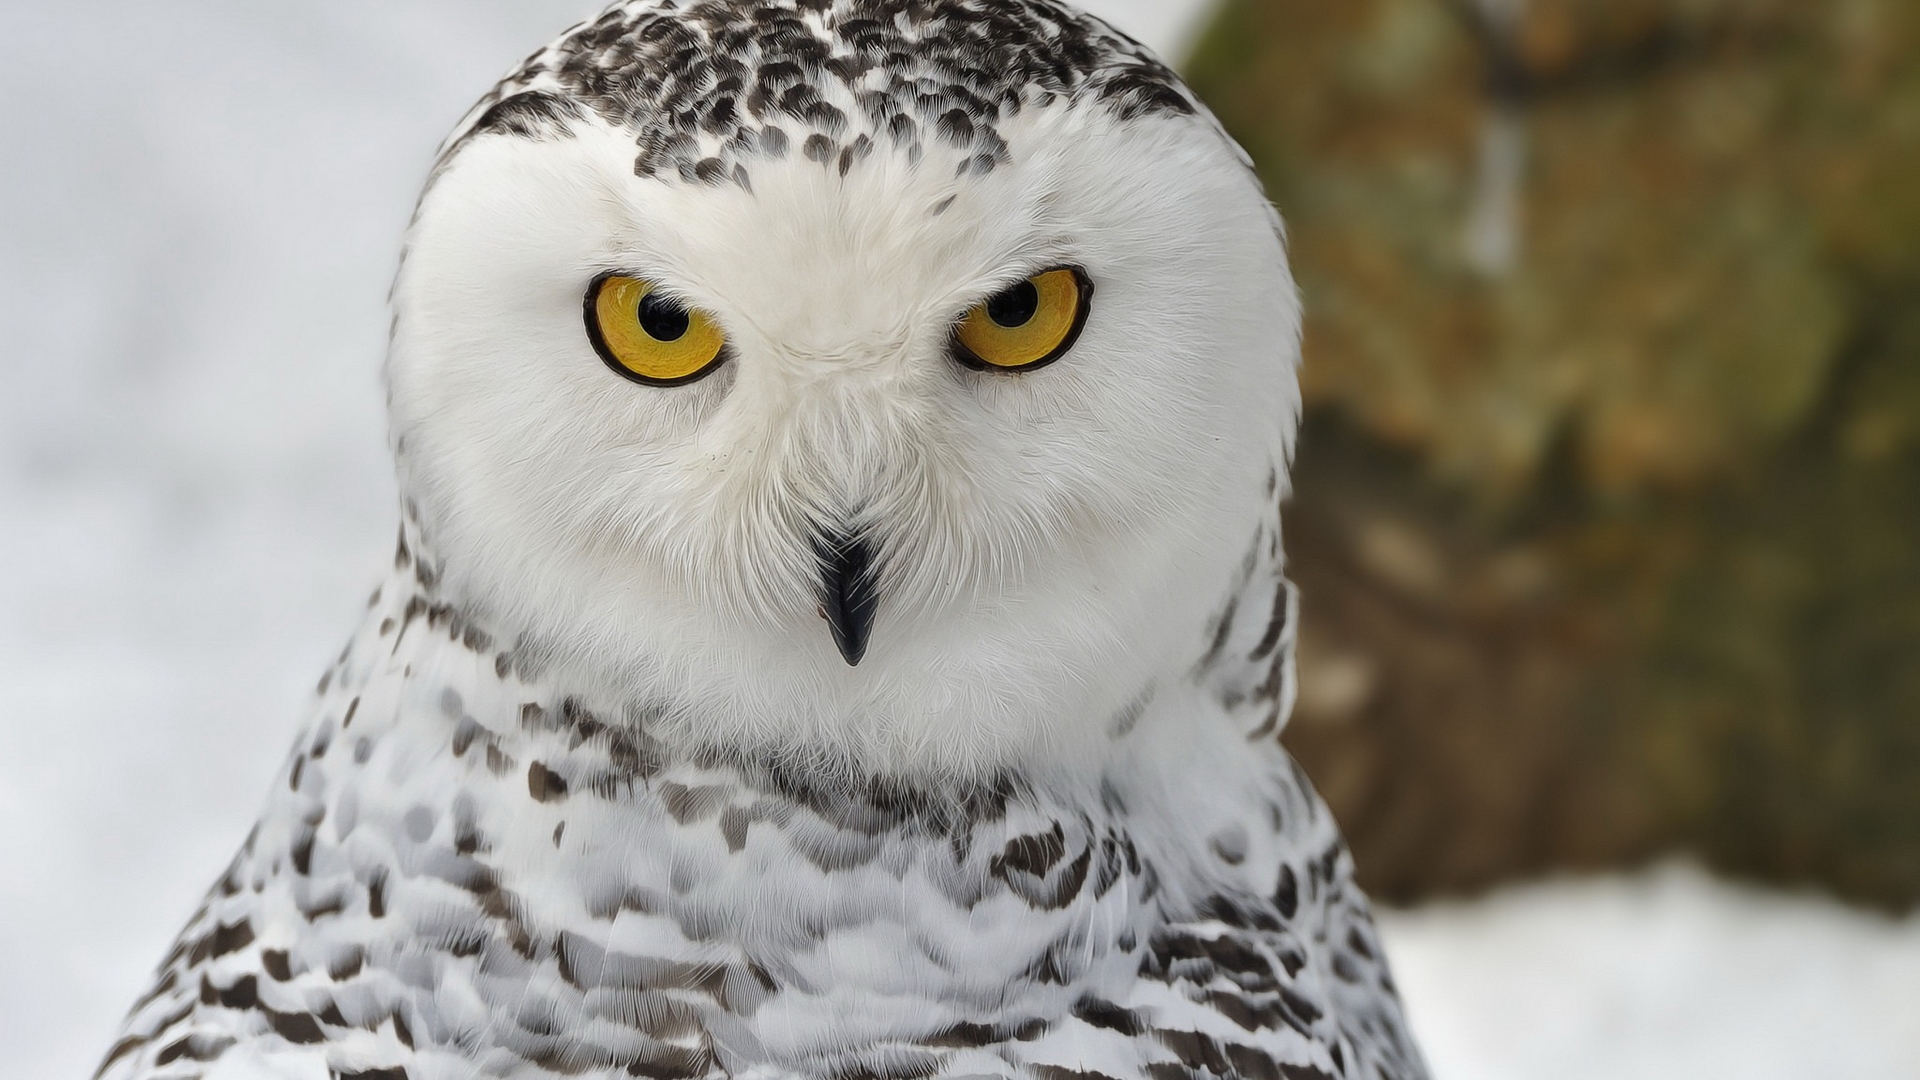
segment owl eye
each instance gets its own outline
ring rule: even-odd
[[[658,290],[654,282],[611,272],[594,278],[585,297],[585,320],[589,339],[602,359],[620,375],[648,385],[673,386],[691,382],[711,372],[725,359],[725,337],[709,315],[686,307]]]
[[[953,329],[953,353],[960,362],[976,369],[1030,370],[1054,361],[1071,349],[1087,318],[1094,286],[1084,272],[1076,267],[1063,267],[1040,272],[1005,289],[968,311]]]

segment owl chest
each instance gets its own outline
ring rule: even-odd
[[[255,926],[283,969],[353,1006],[361,1024],[382,1030],[391,1015],[415,1042],[450,1047],[478,1037],[515,1061],[538,1062],[557,1055],[629,1060],[653,1044],[708,1048],[699,1052],[778,1061],[897,1041],[938,1045],[950,1037],[1009,1038],[1091,993],[1118,994],[1138,969],[1155,902],[1154,874],[1116,823],[1013,801],[935,820],[917,809],[791,796],[726,771],[640,760],[606,735],[529,738],[454,720],[370,739],[369,746],[296,764],[245,861],[257,882]]]

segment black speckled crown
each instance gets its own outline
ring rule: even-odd
[[[1123,120],[1151,113],[1193,114],[1197,105],[1177,77],[1143,46],[1098,20],[1047,0],[627,0],[536,52],[476,105],[442,154],[443,161],[474,134],[507,133],[529,138],[553,137],[589,112],[635,131],[637,176],[751,187],[748,162],[798,153],[844,174],[883,142],[917,165],[931,142],[953,149],[959,175],[988,172],[1010,158],[997,125],[1024,110],[1063,99],[1095,101]],[[849,96],[858,108],[853,116],[843,107]]]

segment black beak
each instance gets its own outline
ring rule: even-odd
[[[843,536],[833,539],[817,538],[814,545],[822,570],[821,611],[829,626],[836,645],[849,666],[857,666],[865,654],[877,606],[877,584],[871,549],[864,539]]]

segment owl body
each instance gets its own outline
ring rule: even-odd
[[[314,716],[276,779],[260,824],[182,935],[102,1072],[103,1077],[690,1077],[993,1076],[1080,1077],[1418,1075],[1369,919],[1332,820],[1265,731],[1285,682],[1250,686],[1234,709],[1227,673],[1252,657],[1284,657],[1291,643],[1291,595],[1266,562],[1244,584],[1244,605],[1205,672],[1112,717],[1113,754],[1097,780],[1030,770],[931,785],[844,777],[799,763],[677,751],[654,738],[645,704],[595,702],[558,691],[528,659],[436,600],[409,569],[383,584],[351,646],[327,674]]]
[[[1279,515],[1295,417],[1298,314],[1276,220],[1233,146],[1167,70],[1126,38],[1049,0],[645,0],[620,4],[531,57],[456,128],[421,200],[397,284],[388,377],[404,508],[396,566],[335,666],[248,842],[183,934],[102,1067],[102,1077],[1030,1077],[1053,1080],[1423,1075],[1336,827],[1275,740],[1292,702],[1295,600],[1284,578]]]

